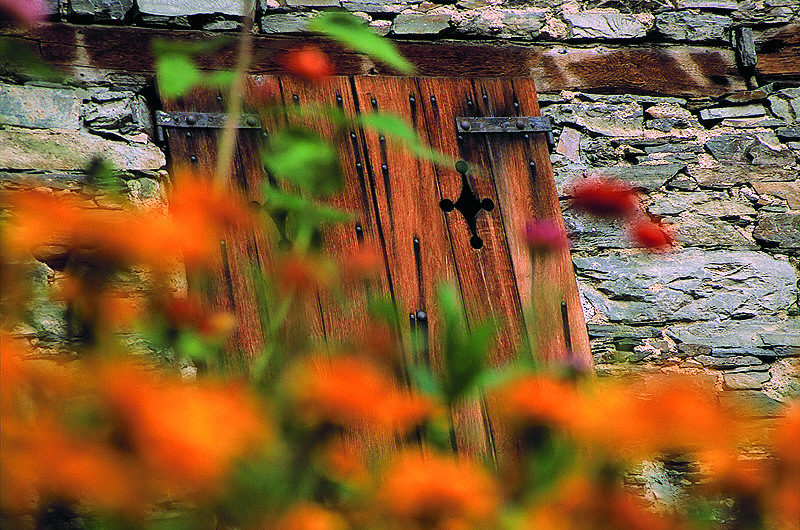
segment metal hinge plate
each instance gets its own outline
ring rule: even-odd
[[[156,130],[159,141],[164,141],[164,136],[163,129],[167,127],[174,128],[224,128],[227,120],[227,114],[223,113],[197,112],[168,112],[157,110],[155,113]],[[237,127],[241,129],[261,129],[261,121],[259,115],[255,114],[242,114]]]
[[[545,116],[538,116],[534,117],[456,117],[456,126],[458,134],[483,133],[535,133],[542,132],[546,134],[548,143],[551,147],[554,145],[552,134],[552,130],[549,118]]]

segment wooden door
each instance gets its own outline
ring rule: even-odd
[[[459,119],[494,117],[519,118],[540,116],[533,80],[368,77],[334,77],[312,86],[291,78],[263,77],[252,80],[288,107],[324,105],[341,108],[346,114],[389,113],[402,117],[433,148],[463,163],[459,167],[439,166],[418,158],[377,131],[354,129],[339,134],[324,120],[299,119],[295,113],[264,122],[265,134],[285,123],[299,120],[336,144],[341,157],[346,187],[329,202],[354,213],[353,222],[329,230],[324,237],[326,252],[347,256],[361,245],[370,244],[382,251],[386,270],[375,287],[390,296],[401,314],[409,316],[397,329],[406,346],[412,326],[426,325],[428,332],[427,360],[435,367],[441,362],[438,341],[440,321],[436,306],[436,285],[443,280],[457,285],[463,300],[468,324],[495,314],[501,324],[492,352],[492,362],[499,364],[511,359],[526,342],[538,358],[555,362],[573,354],[590,363],[589,343],[568,248],[532,261],[522,234],[526,220],[550,218],[563,225],[545,134],[536,132],[468,133],[458,128]],[[239,259],[267,265],[278,231],[265,234],[250,234],[225,244],[227,269],[219,273],[218,304],[236,312],[238,321],[236,344],[247,356],[255,354],[260,344],[259,316],[250,313],[257,310]],[[364,331],[363,293],[353,291],[352,313],[343,316],[341,308],[321,295],[306,304],[305,314],[318,341],[332,343]],[[213,168],[214,129],[194,130],[190,138],[177,128],[167,133],[172,162],[191,160],[200,168]],[[236,186],[244,190],[252,200],[259,201],[257,175],[263,175],[257,153],[260,133],[247,129],[240,134],[236,162]],[[485,452],[492,436],[479,406],[473,404],[457,414],[459,443],[471,451]],[[206,112],[220,109],[222,99],[208,91],[196,91],[192,96],[171,104],[164,110]],[[462,195],[470,198],[477,211],[472,224],[455,206]],[[532,308],[534,317],[525,319],[526,308]]]

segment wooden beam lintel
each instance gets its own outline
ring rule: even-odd
[[[607,93],[651,94],[687,97],[718,96],[748,89],[737,68],[735,54],[731,48],[682,45],[646,45],[616,46],[598,45],[580,46],[486,43],[455,41],[395,41],[401,52],[416,65],[419,75],[439,77],[514,77],[533,78],[540,93],[567,90]],[[155,39],[177,39],[191,41],[204,41],[221,35],[197,30],[175,30],[112,26],[85,26],[57,23],[28,30],[0,29],[0,33],[39,47],[43,59],[72,73],[90,70],[151,76],[154,68],[152,44]],[[312,40],[329,53],[339,75],[397,75],[390,69],[317,36],[255,36],[255,59],[251,72],[258,74],[283,74],[283,58],[289,49]],[[772,78],[793,79],[800,74],[800,44],[794,42],[792,26],[756,34],[756,42],[760,49],[757,73]],[[235,61],[235,34],[228,34],[231,39],[214,53],[201,58],[199,63],[202,68],[231,68]],[[776,40],[785,44],[776,47]]]

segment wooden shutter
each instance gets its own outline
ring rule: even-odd
[[[523,238],[524,223],[531,219],[553,219],[563,225],[545,133],[458,133],[457,118],[540,116],[533,80],[368,77],[334,77],[313,86],[291,78],[262,77],[253,82],[287,106],[330,105],[351,113],[389,112],[405,119],[431,147],[467,163],[466,184],[479,200],[489,199],[494,208],[477,213],[474,233],[458,210],[443,212],[442,200],[456,202],[462,192],[462,174],[453,167],[443,167],[418,159],[375,131],[354,129],[340,136],[323,120],[306,120],[302,123],[334,141],[341,155],[346,187],[330,202],[355,213],[354,222],[328,230],[324,239],[326,252],[346,256],[363,244],[373,244],[384,253],[386,269],[378,288],[391,295],[401,313],[410,316],[400,331],[406,340],[412,325],[427,316],[430,363],[437,366],[439,321],[435,295],[436,283],[446,279],[457,284],[465,304],[468,323],[496,314],[503,324],[494,346],[492,361],[500,364],[515,354],[521,341],[531,341],[534,353],[544,360],[564,360],[568,350],[590,363],[589,343],[568,249],[532,263]],[[238,321],[236,346],[248,356],[256,353],[261,344],[260,318],[246,269],[249,262],[267,266],[278,231],[265,234],[232,234],[224,244],[224,269],[219,271],[215,299],[220,306],[235,311]],[[321,295],[305,305],[306,317],[318,339],[332,341],[364,330],[364,314],[342,315],[339,307]],[[174,129],[167,132],[172,164],[191,163],[208,172],[213,172],[215,129]],[[251,200],[260,200],[259,131],[241,130],[235,162],[235,185],[245,191]],[[458,414],[459,443],[470,451],[485,452],[490,434],[479,407],[472,405]],[[179,102],[165,103],[165,111],[222,111],[222,96],[202,89]],[[286,122],[282,117],[264,125],[267,133]],[[534,320],[525,322],[523,307],[534,306]]]

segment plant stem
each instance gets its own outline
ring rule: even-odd
[[[226,121],[219,144],[217,161],[214,178],[215,186],[224,187],[229,178],[237,139],[237,127],[242,111],[242,99],[241,95],[244,87],[245,77],[252,57],[253,27],[254,22],[255,0],[242,0],[244,16],[240,34],[238,54],[234,78],[230,86],[229,101],[227,112],[228,119]]]

